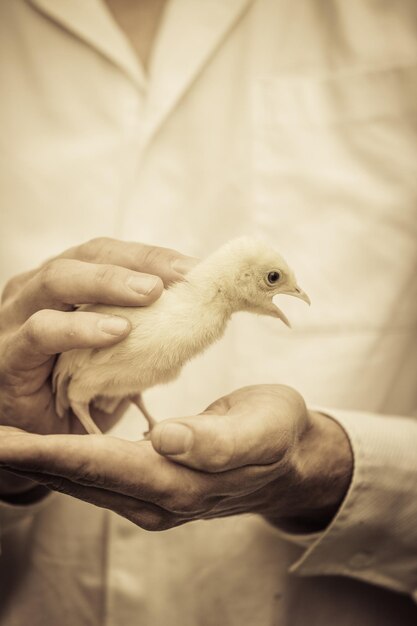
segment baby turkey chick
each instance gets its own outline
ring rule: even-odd
[[[123,316],[131,321],[132,330],[126,338],[114,346],[101,349],[80,349],[67,351],[59,356],[53,374],[53,384],[56,395],[56,408],[58,415],[62,418],[70,408],[90,434],[100,432],[90,415],[89,406],[92,401],[99,408],[111,413],[123,398],[129,398],[142,409],[151,429],[154,423],[141,402],[141,392],[158,384],[174,380],[179,374],[184,364],[221,337],[232,314],[240,310],[275,317],[289,325],[287,318],[271,300],[277,294],[293,295],[309,303],[308,297],[298,286],[293,272],[279,254],[258,239],[241,238],[229,242],[200,263],[188,273],[185,281],[172,285],[149,307],[122,307],[99,305],[81,307],[86,310]]]

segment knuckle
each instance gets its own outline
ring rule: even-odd
[[[302,414],[306,409],[305,401],[304,400],[300,393],[293,388],[288,386],[282,385],[280,389],[282,394],[282,400],[289,408],[292,407]]]
[[[1,297],[1,302],[3,303],[9,298],[18,290],[21,283],[21,279],[20,276],[15,276],[10,279],[9,279],[4,288]]]
[[[103,264],[99,265],[96,271],[96,280],[99,284],[103,286],[107,286],[107,285],[115,280],[115,268],[110,265]]]
[[[58,259],[54,259],[44,265],[41,269],[38,277],[40,285],[40,289],[45,292],[49,294],[53,294],[56,290],[58,280],[63,272],[64,266],[65,261]]]
[[[280,385],[280,391],[288,396],[288,398],[292,399],[296,399],[299,397],[301,397],[299,393],[292,387],[287,385]]]
[[[78,250],[82,258],[87,261],[93,261],[99,258],[105,258],[109,255],[114,239],[107,237],[98,237],[90,240],[84,243],[79,246]]]
[[[209,405],[207,407],[204,412],[206,414],[213,413],[217,414],[226,413],[230,405],[230,396],[224,396],[218,399],[217,399]]]
[[[44,335],[47,330],[48,326],[46,322],[46,310],[41,310],[32,314],[25,323],[22,328],[22,331],[26,340],[29,344],[33,346],[37,346],[42,343],[42,339]]]
[[[145,268],[154,268],[162,265],[166,265],[173,254],[170,250],[160,247],[151,246],[143,245],[142,256],[142,263]]]
[[[32,270],[24,272],[10,278],[6,284],[3,290],[1,297],[1,304],[5,303],[9,300],[17,297],[19,293],[23,290],[26,284],[38,273],[39,269],[37,268],[36,270]]]

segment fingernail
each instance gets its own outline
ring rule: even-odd
[[[192,257],[185,256],[176,259],[173,261],[171,267],[178,273],[185,275],[195,267],[199,263],[199,259]]]
[[[101,318],[98,323],[98,328],[102,331],[108,334],[115,335],[120,335],[126,332],[129,322],[125,319],[121,317],[113,316],[107,316]]]
[[[191,429],[181,424],[163,424],[158,429],[159,439],[158,444],[158,450],[161,454],[174,455],[182,454],[191,450],[194,438]]]
[[[127,281],[127,285],[134,291],[142,295],[148,295],[155,288],[159,281],[159,278],[155,276],[131,276]]]

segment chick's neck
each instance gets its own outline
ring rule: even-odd
[[[216,280],[208,280],[199,275],[197,281],[193,275],[182,283],[177,284],[166,292],[163,305],[165,322],[169,323],[171,340],[177,341],[178,357],[182,360],[182,351],[189,358],[192,354],[196,354],[221,337],[234,310],[232,303],[223,286]]]

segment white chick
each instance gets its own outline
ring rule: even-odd
[[[128,398],[140,408],[152,428],[155,422],[147,412],[141,400],[140,393],[151,387],[177,378],[184,364],[222,336],[233,312],[246,311],[278,318],[289,326],[288,320],[271,299],[278,294],[292,295],[309,303],[309,297],[298,287],[294,274],[282,257],[262,241],[250,238],[240,238],[227,243],[190,271],[184,281],[171,286],[149,307],[122,307],[99,305],[81,307],[85,310],[122,316],[130,320],[132,327],[130,334],[122,341],[114,346],[101,349],[80,349],[67,351],[59,356],[53,374],[53,384],[56,395],[56,411],[61,418],[71,409],[89,433],[101,433],[90,416],[90,403],[107,412],[113,411],[122,399]]]

